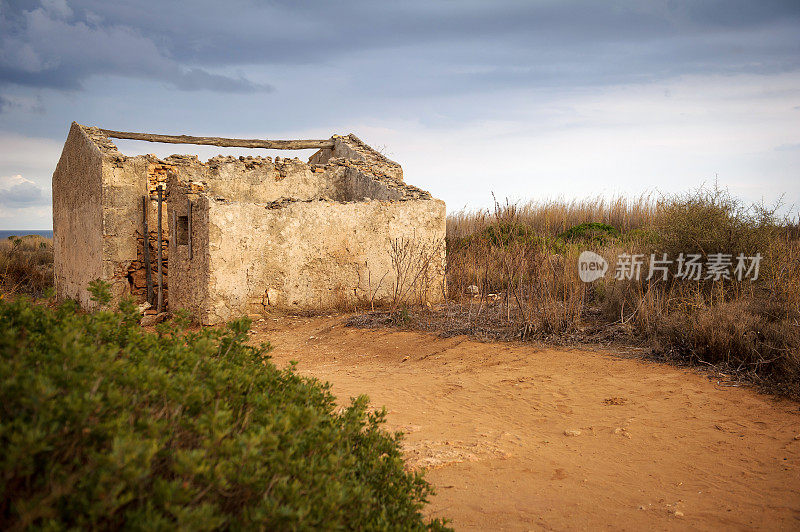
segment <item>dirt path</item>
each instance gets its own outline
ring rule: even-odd
[[[475,342],[462,337],[443,339],[420,333],[345,328],[342,318],[328,318],[283,318],[255,324],[255,339],[272,341],[274,359],[280,367],[290,360],[299,360],[299,372],[330,381],[340,401],[365,392],[376,406],[387,406],[389,428],[406,432],[405,449],[411,465],[428,468],[427,478],[438,488],[429,512],[450,518],[456,530],[465,529],[685,529],[800,529],[800,405],[739,388],[721,387],[693,371],[594,352],[567,350],[538,350],[531,345]]]

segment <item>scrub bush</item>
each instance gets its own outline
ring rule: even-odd
[[[370,411],[364,395],[339,410],[326,384],[297,375],[292,367],[281,370],[268,360],[269,345],[247,346],[248,319],[231,322],[226,328],[186,331],[183,322],[160,324],[154,334],[141,331],[133,303],[123,301],[118,312],[78,313],[72,303],[49,309],[21,298],[0,305],[0,528],[95,529],[406,529],[443,528],[442,521],[426,521],[421,512],[432,487],[418,473],[405,471],[398,444],[399,434],[391,435],[380,429],[385,413]]]
[[[559,239],[567,241],[582,241],[592,243],[603,244],[612,241],[621,237],[620,231],[608,224],[597,222],[588,222],[572,227],[558,236]]]
[[[780,216],[778,206],[750,205],[715,185],[679,195],[667,196],[654,200],[647,196],[631,199],[538,202],[525,204],[495,203],[494,210],[450,213],[447,222],[447,304],[433,312],[411,313],[408,326],[450,335],[468,333],[484,338],[533,339],[569,343],[620,341],[647,345],[658,358],[716,366],[720,371],[756,382],[770,390],[800,398],[800,219]],[[667,280],[657,276],[647,280],[650,259],[697,254],[704,264],[717,252],[731,255],[731,278],[689,280],[677,277],[677,263],[673,263]],[[605,277],[589,284],[579,280],[577,265],[580,252],[590,250],[602,255],[610,265]],[[640,256],[644,264],[639,279],[615,279],[617,261],[623,254]],[[733,272],[739,253],[746,257],[761,256],[758,275],[738,280]]]

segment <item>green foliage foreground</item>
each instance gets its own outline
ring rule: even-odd
[[[156,334],[141,331],[131,303],[122,304],[119,312],[77,313],[71,304],[52,309],[21,301],[0,304],[0,528],[259,529],[405,529],[442,528],[441,521],[424,522],[421,511],[432,488],[419,474],[405,472],[397,436],[381,431],[384,413],[368,411],[366,396],[338,411],[327,385],[297,375],[292,368],[281,370],[267,360],[268,344],[257,348],[245,345],[249,323],[246,319],[230,323],[227,328],[186,332],[179,324],[162,324]]]

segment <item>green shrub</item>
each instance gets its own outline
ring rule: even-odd
[[[777,206],[770,208],[758,204],[749,205],[730,195],[727,190],[716,187],[702,188],[684,195],[665,198],[659,204],[659,214],[653,227],[659,235],[658,250],[674,255],[681,253],[698,253],[705,257],[712,253],[722,252],[732,254],[743,253],[751,255],[757,252],[764,253],[769,244],[785,232],[788,221],[777,216]]]
[[[482,235],[487,241],[496,246],[507,246],[514,242],[525,243],[529,240],[531,234],[525,226],[511,222],[499,221],[485,228]]]
[[[558,240],[569,241],[575,241],[592,242],[601,244],[618,239],[621,235],[620,231],[614,227],[608,224],[597,222],[588,222],[569,228],[558,236]]]
[[[292,368],[280,370],[265,356],[270,346],[245,346],[249,320],[234,321],[225,328],[188,332],[171,323],[159,324],[156,333],[144,333],[136,324],[138,316],[131,301],[121,303],[119,312],[77,313],[73,304],[51,309],[20,300],[0,304],[0,528],[159,529],[405,529],[442,528],[441,521],[425,522],[421,511],[431,488],[418,473],[405,472],[396,435],[381,431],[384,412],[370,412],[363,395],[339,411],[327,386],[296,374]]]

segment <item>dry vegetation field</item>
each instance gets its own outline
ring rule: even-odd
[[[447,302],[440,308],[416,310],[397,302],[390,313],[376,313],[353,321],[357,324],[390,323],[452,335],[468,334],[487,339],[528,339],[560,344],[634,342],[660,358],[711,365],[758,383],[774,391],[797,396],[800,390],[800,226],[798,220],[777,216],[777,209],[745,204],[715,186],[676,196],[657,198],[643,196],[633,199],[532,202],[524,204],[495,204],[493,211],[459,212],[449,215],[447,229]],[[665,253],[673,260],[680,255],[700,254],[704,263],[715,253],[731,254],[734,267],[737,255],[762,256],[758,278],[691,280],[675,278],[675,264],[665,280],[661,274],[647,280],[647,267],[652,254],[661,259]],[[606,258],[610,269],[603,279],[587,284],[578,277],[578,256],[588,249]],[[644,262],[640,279],[615,279],[616,259],[623,254],[643,256]]]
[[[41,297],[48,294],[53,285],[53,248],[52,239],[34,235],[28,235],[21,237],[13,236],[0,242],[0,295],[8,295],[23,294],[35,297]]]
[[[372,325],[383,323],[437,332],[446,336],[466,334],[485,339],[523,339],[559,344],[618,343],[643,347],[654,356],[675,361],[710,365],[760,384],[773,391],[794,396],[800,395],[800,218],[779,217],[775,208],[745,204],[716,186],[677,196],[532,202],[522,204],[496,203],[493,210],[452,213],[447,219],[446,303],[432,308],[413,304],[417,291],[401,286],[391,307],[354,318],[352,324]],[[47,296],[52,285],[52,241],[37,235],[0,241],[0,288],[4,294]],[[659,257],[666,254],[673,259],[679,255],[700,254],[704,261],[714,253],[751,256],[762,255],[758,278],[689,280],[657,275],[647,280],[647,265],[652,253]],[[578,255],[588,249],[606,258],[610,269],[604,278],[584,284],[578,277]],[[413,249],[398,248],[396,269],[411,283],[423,277],[414,269],[431,267],[431,263],[413,256]],[[616,280],[613,269],[619,255],[643,255],[644,263],[641,278]]]

